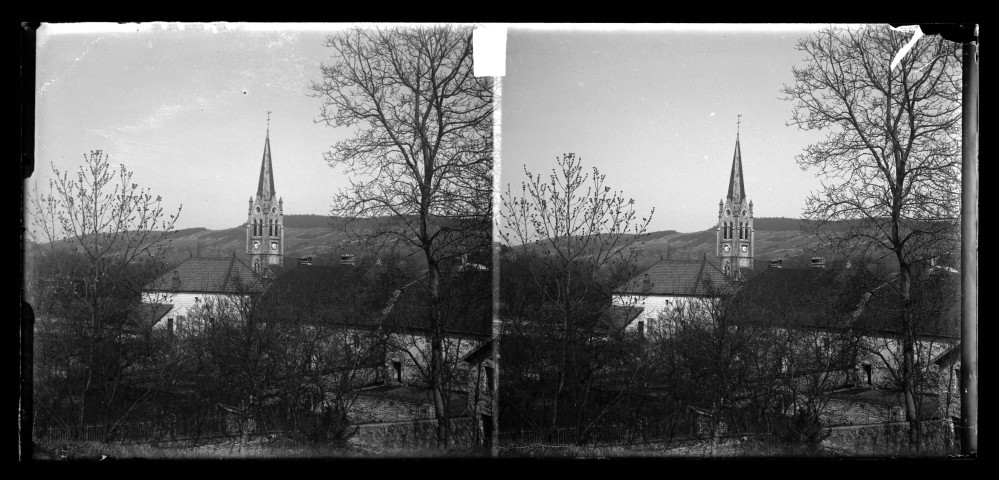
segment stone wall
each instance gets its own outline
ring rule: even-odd
[[[402,422],[434,418],[433,406],[429,403],[423,404],[401,401],[387,398],[371,398],[359,396],[352,405],[348,413],[351,423],[361,424]]]
[[[823,446],[848,454],[871,456],[885,456],[906,455],[907,451],[909,426],[907,422],[894,422],[875,425],[857,425],[833,427],[829,429],[829,436],[822,442]],[[947,455],[959,452],[955,440],[953,424],[950,420],[930,420],[922,422],[922,449],[918,455]]]
[[[351,437],[350,442],[355,445],[365,445],[383,448],[414,449],[435,449],[437,442],[436,430],[438,422],[434,419],[403,422],[379,423],[359,425],[357,433]],[[471,448],[475,443],[473,436],[473,420],[467,416],[450,420],[451,425],[450,448]]]
[[[820,416],[823,425],[837,426],[881,424],[891,422],[899,422],[905,419],[904,408],[897,406],[868,402],[861,402],[845,399],[830,399],[823,410]]]

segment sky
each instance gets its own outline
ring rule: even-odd
[[[689,232],[704,230],[716,222],[718,200],[725,196],[735,143],[737,114],[741,114],[740,137],[747,196],[754,201],[756,216],[799,217],[807,194],[820,186],[814,174],[800,170],[793,157],[822,135],[786,126],[793,105],[781,99],[780,87],[793,81],[791,67],[801,64],[802,55],[794,49],[798,38],[822,27],[818,25],[744,26],[663,26],[623,30],[613,27],[513,26],[507,31],[506,74],[502,81],[501,161],[496,171],[504,191],[507,183],[519,190],[524,166],[534,172],[548,172],[562,153],[575,153],[587,168],[594,166],[607,175],[606,184],[633,199],[640,214],[656,208],[649,231],[674,230]],[[46,188],[53,168],[74,173],[91,150],[103,150],[114,164],[121,164],[134,173],[133,181],[161,197],[168,212],[184,204],[177,228],[231,229],[246,222],[246,201],[256,192],[268,116],[276,191],[284,200],[285,214],[328,214],[333,192],[349,185],[347,177],[327,165],[322,154],[351,132],[317,123],[321,99],[309,96],[311,83],[320,79],[320,64],[331,60],[324,38],[346,26],[342,24],[47,24],[37,31],[35,172],[25,186]]]
[[[820,29],[823,25],[693,26],[688,25],[622,30],[588,26],[571,29],[563,27],[510,28],[507,35],[507,65],[502,87],[502,185],[518,193],[526,169],[547,175],[563,153],[576,153],[587,172],[593,166],[606,175],[605,184],[635,200],[635,208],[643,216],[656,209],[648,231],[676,230],[682,232],[703,231],[717,223],[718,203],[727,193],[739,119],[740,140],[746,192],[758,217],[800,217],[808,193],[821,187],[813,172],[801,171],[794,157],[823,135],[786,126],[792,115],[792,103],[781,99],[780,88],[793,82],[792,67],[802,65],[803,55],[794,48],[799,38]]]
[[[91,150],[104,150],[113,165],[122,164],[134,174],[133,181],[162,197],[164,209],[171,212],[184,205],[177,228],[227,229],[246,223],[247,200],[256,193],[268,120],[276,192],[284,200],[285,214],[328,214],[332,193],[348,185],[345,177],[327,165],[322,154],[351,132],[316,123],[321,101],[308,95],[311,82],[320,79],[320,63],[331,59],[323,39],[343,25],[151,24],[48,24],[37,31],[35,174],[25,183],[30,192],[36,185],[47,191],[53,167],[75,173]]]

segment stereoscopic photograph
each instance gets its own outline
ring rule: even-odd
[[[522,459],[977,458],[978,29],[976,24],[797,24],[183,23],[23,24],[34,76],[21,78],[34,109],[23,126],[21,365],[18,459],[33,462],[160,460]]]

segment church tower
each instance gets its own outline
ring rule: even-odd
[[[275,193],[269,136],[269,111],[268,114],[268,124],[260,173],[256,195],[249,200],[248,221],[246,227],[246,253],[253,270],[262,273],[271,265],[281,266],[283,262],[284,242],[283,211],[283,199],[277,198]]]
[[[754,251],[753,202],[746,199],[738,129],[728,191],[727,198],[719,203],[718,221],[716,246],[716,256],[722,267],[723,271],[733,276],[738,276],[739,269],[744,268],[753,269]]]

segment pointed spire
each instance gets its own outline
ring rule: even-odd
[[[728,192],[728,199],[735,202],[742,202],[746,197],[743,178],[743,172],[741,158],[741,153],[738,126],[737,128],[737,136]]]
[[[275,192],[269,138],[269,122],[270,112],[268,112],[268,122],[267,133],[265,137],[265,143],[258,187],[257,195],[263,198],[270,198],[274,196]]]

